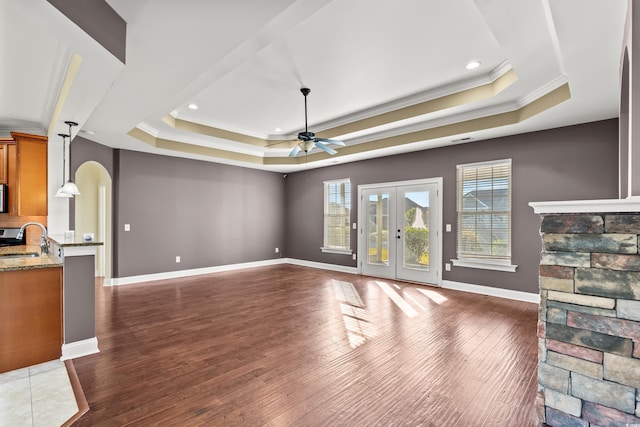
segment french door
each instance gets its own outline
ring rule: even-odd
[[[442,177],[434,179],[359,186],[359,239],[358,248],[359,268],[360,274],[439,285],[441,276],[441,195]]]

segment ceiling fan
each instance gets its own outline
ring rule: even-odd
[[[310,92],[310,88],[301,88],[300,90],[304,97],[305,107],[305,132],[298,132],[298,140],[300,141],[292,150],[289,154],[289,157],[294,157],[301,151],[307,153],[315,146],[331,155],[335,155],[338,152],[326,145],[330,144],[342,146],[346,144],[341,141],[332,139],[320,138],[316,137],[314,132],[308,132],[307,115],[307,97]]]

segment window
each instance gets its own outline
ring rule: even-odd
[[[351,187],[349,178],[340,180],[330,181],[324,182],[324,242],[322,250],[325,252],[342,253],[351,254],[350,237],[351,230],[350,225],[351,201]]]
[[[454,265],[459,266],[510,271],[515,271],[517,266],[511,265],[511,159],[497,161],[457,165],[457,260],[452,260]]]

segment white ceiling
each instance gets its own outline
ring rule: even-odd
[[[83,137],[111,147],[206,160],[283,172],[453,144],[463,138],[484,139],[617,117],[619,101],[619,67],[627,0],[268,0],[165,1],[157,0],[106,0],[127,23],[127,58],[124,66],[44,0],[0,0],[0,95],[0,134],[13,130],[50,135],[67,130],[63,120],[79,121]],[[312,152],[306,160],[287,157],[297,133],[304,127],[304,106],[300,87],[312,88],[308,100],[309,130],[346,142],[335,156]],[[426,111],[412,110],[398,118],[393,111],[418,104],[428,106]],[[479,68],[469,71],[464,66],[473,59],[482,62]],[[360,125],[357,121],[368,117],[377,120]],[[191,102],[200,106],[196,112],[186,108]],[[356,122],[349,130],[334,128]],[[272,145],[271,140],[285,140],[290,142]]]

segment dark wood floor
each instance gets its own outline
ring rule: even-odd
[[[290,265],[281,265],[175,280],[97,289],[97,332],[101,353],[73,360],[91,410],[73,425],[77,426],[172,425],[189,426],[239,425],[244,426],[395,426],[537,426],[534,409],[537,359],[537,305],[454,291]]]

